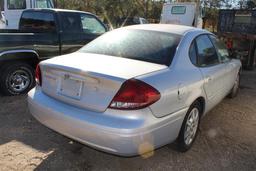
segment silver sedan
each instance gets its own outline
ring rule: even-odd
[[[97,149],[114,154],[125,156],[130,156],[147,153],[157,148],[177,140],[178,149],[183,152],[189,150],[197,135],[201,118],[224,98],[228,96],[235,97],[239,88],[239,75],[241,64],[239,60],[231,59],[224,45],[211,33],[207,31],[190,27],[174,25],[152,25],[148,24],[126,27],[109,32],[91,42],[75,53],[54,58],[41,62],[36,69],[37,86],[28,93],[28,103],[30,111],[37,120],[46,126],[70,138]]]

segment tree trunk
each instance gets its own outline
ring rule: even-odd
[[[205,27],[207,19],[205,18],[203,18],[202,29],[205,29]]]

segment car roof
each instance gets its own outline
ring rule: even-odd
[[[156,31],[170,33],[181,35],[185,35],[188,32],[196,31],[207,32],[206,30],[201,29],[193,27],[180,25],[168,24],[144,24],[140,25],[136,25],[125,27],[122,28],[132,29],[143,30]]]
[[[78,13],[76,12],[83,13],[94,15],[92,13],[88,12],[81,11],[75,10],[62,9],[52,8],[37,8],[33,9],[28,9],[23,11],[36,11],[51,12],[75,12]]]

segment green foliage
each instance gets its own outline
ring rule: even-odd
[[[136,16],[143,17],[150,20],[152,22],[159,22],[162,8],[163,7],[163,3],[169,0],[55,0],[58,8],[62,8],[78,10],[91,12],[97,15],[106,22],[111,23],[115,26],[118,18],[123,17]],[[201,5],[205,8],[205,16],[203,20],[205,26],[206,22],[212,29],[214,32],[217,25],[218,19],[218,10],[221,8],[230,8],[234,5],[231,0],[200,0]],[[175,0],[178,2],[199,2],[196,0]],[[247,0],[249,1],[253,1],[252,3],[249,2],[250,9],[253,5],[253,2],[256,2],[256,0]]]
[[[252,9],[256,7],[256,0],[239,0],[237,5],[241,8],[239,9]]]
[[[160,0],[55,0],[56,3],[58,8],[71,9],[91,12],[99,16],[103,19],[109,21],[114,24],[116,20],[120,17],[135,16],[143,17],[149,19],[153,19],[157,21],[159,21],[162,8],[163,4],[166,1]]]
[[[256,7],[256,3],[254,1],[250,0],[246,2],[246,5],[247,9],[252,9]]]
[[[207,7],[205,10],[205,17],[203,19],[203,26],[204,28],[206,23],[208,23],[208,25],[210,25],[212,30],[210,30],[214,32],[216,31],[215,29],[217,25],[218,21],[218,17],[219,9],[215,7]]]

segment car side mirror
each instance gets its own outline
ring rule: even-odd
[[[238,56],[235,52],[229,51],[229,58],[234,59],[238,59]]]
[[[113,30],[112,29],[112,27],[108,24],[104,24],[105,28],[106,28],[106,32]]]

